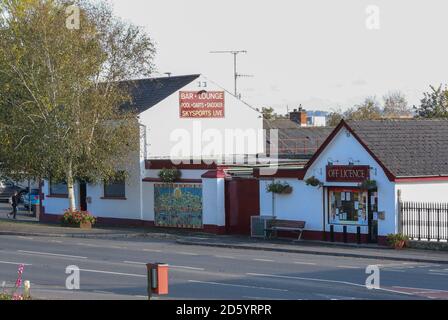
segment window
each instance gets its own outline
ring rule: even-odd
[[[50,189],[50,195],[62,195],[67,196],[68,194],[68,190],[67,183],[65,182],[54,182],[50,181],[49,185]]]
[[[331,224],[344,224],[363,225],[367,225],[367,192],[355,189],[330,189],[329,198],[330,209],[329,222]]]
[[[125,198],[125,179],[123,175],[119,173],[116,177],[108,181],[104,181],[104,198]]]

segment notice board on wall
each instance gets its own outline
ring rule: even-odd
[[[224,118],[225,110],[224,91],[179,91],[179,98],[180,118]]]

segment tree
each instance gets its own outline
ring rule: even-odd
[[[443,89],[441,84],[439,87],[430,86],[431,91],[423,93],[424,97],[421,99],[420,106],[414,108],[416,112],[419,117],[428,118],[448,118],[448,91],[447,86]]]
[[[67,182],[70,210],[76,209],[74,190],[74,180],[87,179],[92,182],[112,178],[118,167],[125,166],[129,155],[138,149],[138,120],[135,112],[125,110],[119,107],[130,100],[129,89],[120,80],[149,75],[153,69],[152,59],[155,51],[151,38],[140,28],[124,22],[114,16],[110,7],[103,2],[51,0],[0,0],[0,156],[1,170],[15,177],[58,180]],[[80,29],[67,28],[67,8],[75,4],[79,10]]]
[[[400,91],[393,91],[395,92],[390,92],[383,97],[384,104],[383,111],[383,116],[387,118],[394,118],[411,116],[412,112],[408,105],[406,98]]]
[[[333,109],[327,116],[327,125],[333,127],[338,125],[343,118],[344,120],[344,115],[343,111],[339,108],[337,109]]]
[[[261,113],[262,113],[264,119],[268,119],[269,120],[273,119],[275,115],[274,110],[272,107],[262,107]]]
[[[382,118],[382,113],[381,108],[378,102],[375,97],[367,97],[362,103],[352,108],[348,109],[345,113],[345,118],[349,120],[373,120]]]

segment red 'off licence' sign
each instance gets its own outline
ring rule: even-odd
[[[334,165],[326,167],[326,182],[362,182],[370,178],[370,166],[343,166]]]
[[[196,92],[192,91],[179,91],[180,115],[181,118],[224,118],[224,91],[200,91]]]

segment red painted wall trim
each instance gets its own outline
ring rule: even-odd
[[[401,183],[412,182],[421,182],[440,181],[448,181],[448,176],[434,176],[432,177],[405,177],[395,178],[395,180],[394,181],[398,183],[403,182]]]
[[[155,169],[159,170],[164,168],[168,168],[187,169],[194,170],[192,169],[200,170],[204,170],[215,169],[219,166],[216,163],[208,164],[203,161],[200,162],[202,163],[191,163],[194,161],[190,160],[190,163],[188,163],[183,162],[179,164],[174,164],[171,160],[163,159],[154,159],[150,160],[145,160],[145,169]]]
[[[102,217],[98,217],[95,226],[105,226],[128,227],[146,227],[162,229],[175,229],[173,228],[166,228],[158,227],[154,225],[154,221],[145,221],[136,219],[114,218]],[[223,226],[205,224],[202,229],[178,229],[183,231],[202,232],[217,234],[225,234],[225,227]],[[56,223],[60,222],[62,215],[45,213],[41,215],[40,221],[45,222]]]
[[[341,119],[341,121],[338,125],[319,148],[309,161],[306,166],[306,171],[312,165],[333,139],[336,135],[343,127],[347,129],[372,157],[382,168],[386,175],[390,181],[394,181],[395,177],[376,155],[372,152],[369,148],[345,121]]]
[[[259,178],[268,178],[266,179],[273,178],[296,178],[300,180],[304,178],[306,172],[305,168],[301,169],[297,168],[292,169],[282,168],[277,169],[277,172],[273,175],[260,175],[260,169],[258,168],[254,168],[254,172],[253,173],[254,177]]]
[[[225,173],[226,172],[221,169],[217,169],[219,170],[210,170],[200,176],[203,178],[226,178],[231,177]]]
[[[177,183],[202,183],[202,180],[200,179],[178,179],[174,182]],[[145,182],[164,182],[159,178],[143,178],[142,181]]]

